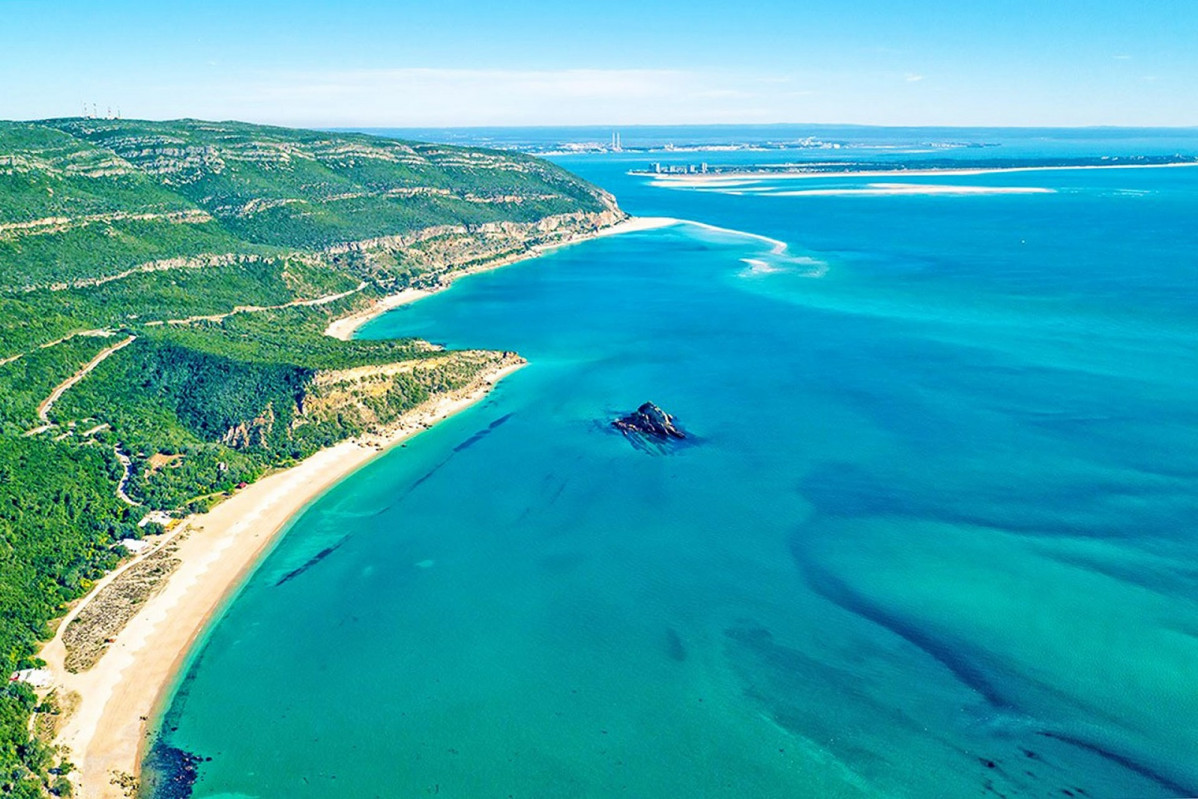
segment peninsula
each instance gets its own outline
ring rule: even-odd
[[[209,615],[290,517],[323,489],[390,445],[475,400],[523,361],[514,353],[444,350],[418,340],[356,341],[352,330],[370,316],[443,287],[460,274],[500,265],[603,232],[633,229],[610,195],[550,163],[519,154],[227,122],[75,119],[0,123],[0,537],[0,641],[10,681],[0,694],[0,790],[11,796],[119,796],[133,788],[148,715]]]

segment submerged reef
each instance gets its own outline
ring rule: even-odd
[[[193,788],[199,777],[199,765],[209,759],[170,745],[162,738],[158,738],[153,745],[144,763],[141,776],[139,796],[149,799],[187,799],[192,796]]]

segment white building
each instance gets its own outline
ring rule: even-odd
[[[126,538],[119,542],[126,550],[135,555],[139,554],[149,549],[152,545],[148,542],[144,540]]]
[[[172,521],[172,517],[167,513],[163,511],[153,511],[149,513],[138,522],[138,527],[143,528],[149,524],[154,523],[165,526]]]
[[[10,682],[23,682],[35,689],[42,689],[49,688],[52,683],[52,676],[50,671],[43,669],[25,669],[13,673],[10,678]]]

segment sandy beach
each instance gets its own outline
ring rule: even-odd
[[[61,637],[69,621],[107,584],[149,552],[109,575],[71,611],[42,652],[61,698],[77,693],[77,704],[63,726],[57,742],[70,748],[69,758],[76,766],[77,796],[93,799],[126,796],[125,790],[113,781],[117,776],[137,774],[149,723],[196,638],[291,518],[322,493],[387,448],[482,399],[496,382],[524,364],[513,360],[483,376],[469,388],[438,397],[409,413],[389,433],[344,442],[319,452],[293,468],[266,477],[240,491],[209,512],[181,521],[172,537],[179,543],[175,554],[182,562],[159,591],[149,598],[93,667],[79,675],[67,672],[63,665],[66,651]]]
[[[1057,193],[1053,189],[1041,187],[995,187],[960,185],[902,183],[869,183],[863,188],[825,189],[817,189],[771,192],[764,196],[785,197],[808,196],[910,196],[1032,194],[1050,194]]]
[[[350,340],[356,331],[368,321],[393,309],[433,294],[432,290],[412,288],[408,288],[398,293],[381,298],[365,308],[333,321],[325,330],[326,335],[345,341]]]
[[[684,220],[671,217],[631,217],[615,225],[599,230],[594,236],[599,237],[604,237],[661,228],[681,224]]]

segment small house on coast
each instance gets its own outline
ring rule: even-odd
[[[10,677],[9,683],[22,682],[27,684],[36,690],[43,690],[49,688],[52,683],[52,676],[50,671],[45,669],[25,669],[14,672]]]

